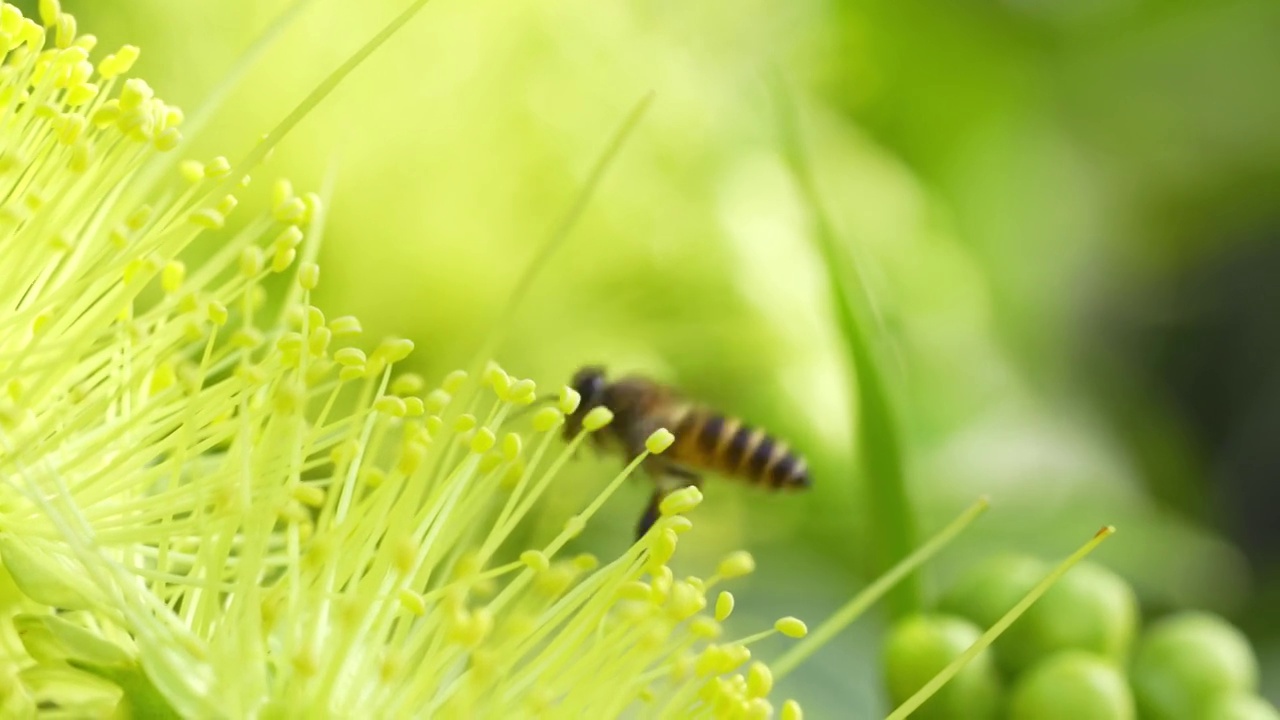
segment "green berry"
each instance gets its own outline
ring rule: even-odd
[[[997,621],[1051,571],[1050,566],[1038,559],[1027,555],[1007,554],[994,556],[971,568],[961,576],[952,588],[941,600],[940,607],[943,611],[968,619],[982,628],[989,628]],[[1027,663],[1019,657],[1025,642],[1025,617],[1016,622],[992,645],[996,663],[1007,670]]]
[[[905,701],[977,640],[983,632],[975,624],[961,618],[939,615],[924,615],[907,618],[892,627],[885,649],[886,680],[890,697],[895,706]],[[952,719],[981,720],[995,717],[1000,695],[999,678],[989,652],[985,650],[977,656],[911,716],[919,720],[943,720]]]
[[[1280,720],[1280,715],[1275,706],[1261,697],[1254,695],[1239,693],[1220,696],[1207,706],[1205,716],[1205,720]]]
[[[1131,672],[1131,679],[1139,708],[1144,718],[1152,720],[1177,720],[1206,717],[1208,708],[1225,696],[1256,693],[1258,678],[1257,662],[1248,641],[1240,631],[1218,616],[1199,612],[1188,612],[1169,617],[1151,626],[1138,645]]]
[[[1068,650],[1049,657],[1037,664],[1020,678],[1011,694],[1008,720],[1075,720],[1085,718],[1092,720],[1133,720],[1135,716],[1134,700],[1124,677],[1114,664],[1107,659],[1085,651]]]
[[[1031,607],[1020,621],[1024,626],[1018,636],[1024,643],[1016,660],[1023,662],[1025,667],[1064,650],[1081,650],[1096,654],[1121,666],[1125,665],[1139,622],[1138,600],[1128,583],[1110,570],[1095,564],[1084,562],[1071,569]]]

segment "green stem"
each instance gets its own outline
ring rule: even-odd
[[[891,343],[874,310],[873,302],[859,273],[857,264],[846,257],[820,196],[804,150],[796,111],[782,82],[776,82],[775,91],[784,152],[804,198],[811,210],[816,228],[816,241],[824,263],[838,324],[846,349],[850,375],[857,385],[851,401],[855,417],[854,442],[866,488],[874,539],[879,543],[874,550],[877,574],[884,573],[912,551],[917,534],[916,521],[907,488],[900,420],[893,399],[884,351]],[[891,612],[896,618],[919,611],[923,605],[919,577],[912,573],[886,599]]]
[[[987,509],[988,505],[986,498],[981,498],[926,543],[855,596],[820,626],[791,648],[778,660],[770,664],[775,679],[781,679],[856,619],[897,583],[940,551]]]

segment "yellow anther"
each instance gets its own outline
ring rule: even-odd
[[[367,359],[365,354],[362,350],[352,347],[348,347],[337,350],[333,356],[335,361],[344,366],[352,367],[365,365]]]
[[[185,266],[181,261],[175,260],[168,262],[162,271],[161,278],[161,284],[163,291],[171,295],[180,289],[185,278],[186,272]]]
[[[215,209],[211,208],[205,208],[192,212],[189,216],[190,222],[202,228],[213,230],[221,229],[225,224],[225,217]]]
[[[743,645],[735,643],[725,646],[722,658],[722,663],[719,672],[724,673],[730,672],[750,660],[751,656],[750,650]]]
[[[276,342],[276,348],[283,352],[300,352],[302,347],[303,341],[301,335],[295,332],[283,333]]]
[[[421,376],[415,373],[405,373],[396,377],[391,384],[391,391],[396,394],[401,395],[410,395],[420,392],[425,386],[425,382]]]
[[[750,574],[755,568],[754,558],[747,551],[735,551],[724,558],[718,566],[717,573],[721,578],[730,579]]]
[[[479,454],[487,452],[494,447],[496,440],[494,433],[488,427],[480,427],[470,442],[470,448],[473,453]]]
[[[700,615],[692,619],[689,626],[690,632],[696,637],[708,640],[714,640],[721,636],[722,630],[720,623],[711,618],[704,615]]]
[[[390,338],[383,341],[379,347],[377,352],[383,356],[388,363],[395,363],[404,359],[411,353],[414,348],[414,344],[411,340],[399,338]]]
[[[304,290],[311,291],[315,289],[318,285],[320,277],[320,269],[317,264],[308,262],[301,265],[298,271],[298,280],[299,284]]]
[[[177,381],[177,377],[175,369],[172,363],[167,361],[159,364],[155,369],[150,380],[150,394],[155,395],[175,385]]]
[[[581,515],[575,514],[566,520],[564,527],[564,534],[571,538],[579,536],[585,528],[586,521]]]
[[[522,448],[522,439],[517,433],[506,433],[503,438],[502,443],[502,453],[504,458],[508,461],[514,460],[520,456]]]
[[[41,0],[38,4],[38,11],[42,24],[46,27],[53,27],[62,13],[59,0]]]
[[[700,676],[708,676],[720,673],[719,668],[725,663],[724,657],[725,652],[722,646],[716,645],[708,645],[699,655],[694,665],[694,672]]]
[[[774,626],[776,630],[787,637],[796,638],[802,638],[807,634],[808,630],[806,624],[799,619],[791,616],[787,616],[776,621]]]
[[[586,431],[591,432],[598,430],[608,425],[613,420],[613,413],[607,408],[603,406],[598,406],[589,411],[583,419],[582,426]]]
[[[373,404],[373,408],[380,413],[394,417],[404,417],[407,411],[406,405],[402,399],[398,397],[390,395],[385,395],[376,399]]]
[[[98,69],[99,74],[105,79],[110,79],[129,72],[140,55],[140,49],[132,45],[125,45],[115,53],[107,55],[99,64]]]
[[[780,720],[803,720],[803,712],[801,707],[798,702],[793,699],[788,699],[783,704],[780,716]]]
[[[335,336],[341,336],[359,334],[362,330],[359,320],[354,316],[343,316],[334,319],[329,325]]]
[[[230,338],[231,345],[240,349],[253,349],[259,347],[265,339],[262,332],[254,328],[249,327],[245,327],[236,330]]]
[[[647,566],[651,568],[665,565],[674,554],[678,543],[678,537],[675,532],[667,528],[662,528],[659,532],[650,534],[651,539],[649,556],[647,560]]]
[[[558,402],[558,406],[563,413],[567,415],[572,414],[580,406],[581,397],[579,393],[571,387],[566,386],[561,389]]]
[[[455,370],[446,375],[441,384],[441,388],[446,392],[451,394],[456,393],[461,389],[468,377],[468,373],[461,370]]]
[[[71,146],[78,140],[85,129],[87,124],[83,116],[72,114],[64,115],[59,118],[57,136],[58,141],[64,145]]]
[[[433,414],[437,414],[443,411],[450,403],[452,399],[451,395],[447,392],[441,389],[435,389],[428,393],[424,400],[427,411]]]
[[[520,554],[520,561],[535,572],[540,573],[546,572],[550,567],[550,563],[545,554],[537,550],[528,550]]]
[[[536,588],[545,595],[553,597],[561,595],[573,583],[574,574],[571,569],[562,565],[557,565],[544,572],[538,574],[535,578],[534,583]]]
[[[665,604],[670,594],[673,583],[673,575],[670,568],[661,565],[657,570],[652,572],[651,584],[651,593],[654,604],[659,605]]]
[[[290,198],[279,204],[274,206],[273,211],[273,216],[278,222],[300,224],[306,220],[307,208],[305,204],[300,198]]]
[[[179,165],[179,171],[184,180],[191,184],[196,184],[205,178],[205,169],[203,163],[192,159],[188,159],[182,161]]]
[[[322,357],[325,353],[332,339],[332,332],[326,327],[321,326],[312,329],[308,338],[308,348],[312,355],[316,357]]]
[[[225,216],[231,214],[238,205],[238,200],[234,195],[228,194],[221,199],[216,206],[216,209]]]
[[[412,572],[417,563],[419,548],[416,542],[411,538],[403,538],[395,544],[395,551],[393,557],[393,564],[398,572],[402,575]]]
[[[702,501],[703,497],[701,492],[696,486],[688,486],[672,492],[661,501],[659,508],[662,515],[667,516],[677,515],[686,513],[697,507]]]
[[[510,402],[522,405],[526,405],[532,402],[536,397],[536,384],[531,379],[521,379],[512,384],[507,393],[507,398]]]
[[[760,662],[753,662],[750,667],[747,674],[747,695],[752,698],[764,698],[771,692],[773,685],[773,678],[770,669],[764,664]]]
[[[650,435],[646,440],[645,445],[647,450],[653,454],[660,454],[671,446],[675,438],[673,434],[665,428],[659,428]]]
[[[509,395],[513,382],[512,378],[504,371],[495,365],[491,365],[486,369],[484,379],[486,384],[490,385],[499,398],[506,399]]]
[[[223,156],[217,156],[212,159],[204,167],[206,177],[213,179],[221,179],[227,177],[231,172],[231,163]]]
[[[263,271],[265,263],[263,252],[258,246],[251,245],[242,250],[239,260],[239,270],[242,275],[248,278],[255,278]]]
[[[681,515],[673,515],[663,519],[665,526],[678,534],[682,534],[692,528],[693,524],[688,518]]]
[[[274,273],[281,273],[288,269],[296,258],[296,249],[276,246],[273,253],[271,268]]]
[[[210,322],[217,326],[223,326],[228,322],[229,314],[225,305],[218,301],[212,300],[207,304],[206,309]]]
[[[406,417],[419,417],[425,414],[425,407],[421,398],[413,396],[404,398],[406,406]]]
[[[272,243],[273,248],[281,248],[296,249],[301,243],[304,238],[302,230],[296,225],[290,225],[283,230],[275,239]]]
[[[242,364],[237,366],[234,372],[235,377],[247,386],[258,386],[264,383],[267,377],[266,372],[260,367],[256,365]]]
[[[320,507],[324,504],[326,492],[322,488],[301,483],[293,487],[290,494],[296,500],[303,505],[310,507]]]
[[[434,436],[439,434],[444,428],[444,421],[437,415],[429,415],[424,422],[424,428],[429,435]]]
[[[155,134],[153,141],[153,146],[158,150],[162,152],[167,152],[172,150],[180,144],[182,137],[181,132],[175,128],[166,128]],[[226,203],[227,199],[226,197],[220,206]],[[230,196],[226,196],[232,200],[235,200]]]
[[[684,581],[676,581],[672,586],[671,595],[668,610],[675,621],[682,621],[693,616],[705,608],[706,602],[702,594],[690,584]]]
[[[427,608],[423,596],[409,589],[401,589],[398,594],[398,598],[402,607],[410,613],[416,616],[420,616],[425,615]]]
[[[734,596],[729,591],[723,591],[718,594],[715,609],[715,619],[720,622],[724,621],[732,614],[735,604]]]
[[[81,83],[71,87],[68,92],[66,97],[66,101],[69,106],[78,107],[87,104],[97,97],[100,90],[98,85],[91,83]]]
[[[745,720],[767,720],[773,717],[773,708],[771,704],[768,700],[762,697],[754,697],[747,704],[744,715]]]
[[[467,412],[454,419],[453,428],[456,433],[464,433],[476,427],[478,422],[475,417]]]
[[[641,581],[633,580],[625,583],[620,586],[618,590],[618,597],[622,599],[638,602],[648,602],[652,596],[651,589],[648,584]]]
[[[359,478],[362,483],[368,487],[375,489],[383,485],[387,478],[387,473],[381,469],[376,467],[368,467],[361,471]],[[401,461],[403,463],[403,454]]]
[[[58,15],[55,32],[55,43],[58,48],[66,48],[70,47],[76,38],[77,24],[74,16],[67,13],[62,13]]]
[[[425,459],[427,452],[427,447],[422,443],[415,441],[410,441],[403,444],[400,456],[397,462],[396,470],[404,476],[409,476],[413,475]]]
[[[532,423],[534,429],[538,432],[548,432],[562,425],[564,421],[564,416],[560,411],[555,408],[547,407],[539,410],[534,416]]]
[[[313,192],[303,194],[302,199],[305,207],[305,211],[301,222],[304,224],[309,224],[323,212],[323,204],[319,195]]]

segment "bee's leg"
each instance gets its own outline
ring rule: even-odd
[[[668,492],[660,488],[654,490],[650,500],[636,527],[636,540],[638,541],[646,535],[660,516],[659,506]]]

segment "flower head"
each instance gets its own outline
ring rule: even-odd
[[[734,555],[711,578],[676,578],[668,564],[700,498],[696,491],[673,496],[651,533],[615,560],[565,554],[566,547],[643,457],[636,460],[548,544],[520,552],[510,542],[583,436],[565,446],[558,437],[563,411],[544,407],[529,430],[511,432],[508,417],[535,398],[535,385],[493,366],[481,374],[453,373],[434,386],[396,368],[414,346],[399,338],[360,348],[360,323],[352,317],[330,318],[311,302],[321,271],[312,261],[323,206],[319,198],[277,181],[267,212],[243,219],[234,214],[250,179],[224,158],[172,162],[184,116],[128,72],[139,52],[129,45],[92,63],[96,42],[51,0],[43,1],[39,23],[4,4],[0,14],[0,330],[0,560],[15,585],[4,596],[0,689],[6,712],[27,713],[42,705],[75,714],[175,712],[184,716],[351,716],[376,707],[381,715],[612,716],[640,703],[661,717],[706,707],[725,717],[768,717],[772,677],[747,646],[767,633],[735,641],[720,638],[732,599],[707,607],[707,597],[724,579],[751,571],[750,557]],[[274,274],[290,278],[281,310],[271,310],[265,285]],[[784,618],[776,631],[801,636],[804,623]],[[672,436],[660,430],[647,452],[665,450]],[[610,422],[602,412],[583,425],[589,434]]]

